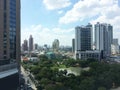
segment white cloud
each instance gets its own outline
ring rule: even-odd
[[[63,10],[61,10],[57,12],[59,13],[57,14],[62,14],[63,12]]]
[[[71,4],[70,0],[43,0],[43,2],[48,10],[52,10],[64,8],[70,6]]]
[[[119,38],[120,32],[120,16],[117,16],[113,18],[109,19],[105,16],[101,16],[99,17],[95,20],[92,20],[91,23],[94,24],[97,22],[106,23],[108,23],[112,25],[113,27],[113,36],[114,38],[118,38],[119,40],[119,44],[120,42],[120,36]]]
[[[24,29],[23,28],[21,33],[22,37],[21,35],[21,41],[22,43],[24,39],[29,39],[29,36],[32,35],[34,39],[34,43],[38,43],[40,45],[49,44],[47,45],[52,45],[52,43],[54,40],[55,39],[59,39],[60,43],[60,45],[70,45],[71,47],[71,41],[74,36],[74,28],[72,29],[73,28],[69,29],[65,29],[57,28],[49,29],[45,27],[44,27],[41,25],[33,25],[30,27],[28,27]]]
[[[71,10],[67,11],[67,12],[64,16],[59,19],[59,23],[62,24],[67,24],[79,21],[83,21],[86,20],[91,19],[91,20],[87,22],[92,22],[90,23],[95,24],[96,22],[111,23],[109,24],[113,25],[113,35],[115,38],[119,38],[119,41],[120,39],[120,37],[119,37],[120,33],[120,11],[119,13],[120,9],[120,6],[118,4],[118,0],[81,0],[75,4]]]
[[[78,21],[90,18],[92,18],[98,15],[103,16],[105,15],[108,19],[108,16],[111,20],[113,17],[119,16],[117,15],[120,15],[120,11],[119,13],[120,7],[118,5],[118,0],[80,0],[79,2],[74,5],[72,9],[67,12],[64,16],[60,18],[59,23],[65,24]]]

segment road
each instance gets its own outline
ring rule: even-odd
[[[29,75],[29,73],[26,73],[25,69],[21,66],[21,72],[23,75],[25,79],[25,84],[28,85],[29,84],[34,90],[38,90],[37,89],[34,83],[30,78]],[[29,82],[29,83],[28,84],[28,82]]]
[[[120,90],[120,87],[119,87],[115,89],[110,89],[113,90]]]

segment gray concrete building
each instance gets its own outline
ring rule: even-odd
[[[93,30],[91,29],[93,29],[91,24],[86,25],[88,26],[77,26],[75,29],[75,52],[80,51],[92,50],[93,38],[92,34]]]
[[[33,51],[33,39],[32,35],[30,35],[29,40],[29,51]]]
[[[119,54],[119,45],[118,40],[119,39],[115,38],[113,40],[112,46],[111,44],[112,55],[116,55]]]
[[[25,39],[23,44],[22,47],[23,52],[24,51],[28,51],[28,40]]]
[[[110,24],[102,23],[97,22],[97,24],[95,24],[95,46],[96,50],[103,51],[104,57],[105,59],[106,56],[110,56],[111,54],[111,45],[113,41],[113,28]]]
[[[77,58],[81,59],[81,60],[94,59],[99,60],[100,62],[101,58],[101,52],[100,51],[92,50],[94,51],[90,50],[92,51],[79,51],[77,54]]]
[[[75,53],[75,39],[72,39],[72,52]]]
[[[53,51],[58,51],[59,49],[59,47],[60,43],[58,39],[55,39],[52,44]]]
[[[86,59],[90,57],[87,57],[87,54],[91,55],[92,53],[93,59],[95,55],[92,51],[93,40],[93,36],[92,32],[93,34],[93,29],[91,24],[89,24],[85,26],[77,26],[75,29],[75,58],[78,59],[76,58],[82,59]],[[86,53],[86,51],[90,51],[90,53]]]

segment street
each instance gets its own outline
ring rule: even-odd
[[[27,71],[25,71],[25,69],[21,66],[21,73],[23,76],[25,80],[25,85],[27,85],[27,88],[31,88],[31,89],[29,89],[29,90],[37,90],[36,86],[35,85],[32,80],[30,79],[30,77],[29,77],[29,73],[27,73]],[[27,90],[28,90],[28,89]]]

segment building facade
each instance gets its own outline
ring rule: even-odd
[[[113,40],[113,44],[115,45],[119,45],[118,40],[119,39],[115,38]]]
[[[10,59],[20,60],[20,0],[0,0],[0,60],[12,60]]]
[[[77,26],[75,29],[75,56],[76,60],[77,58],[85,60],[90,57],[86,56],[89,54],[89,56],[92,55],[91,58],[93,55],[93,59],[96,55],[96,53],[93,53],[92,49],[93,43],[93,36],[92,32],[93,34],[93,29],[91,24],[89,24],[85,26]],[[89,53],[85,51],[87,51],[91,52]]]
[[[112,56],[113,55],[119,54],[119,46],[118,39],[116,38],[112,40],[114,41],[113,42],[111,48],[112,52]]]
[[[75,29],[75,52],[80,51],[84,51],[93,49],[92,48],[93,40],[92,36],[93,38],[92,33],[92,26],[93,25],[89,24],[86,26],[77,26]]]
[[[96,25],[95,23],[95,46],[96,50],[103,51],[104,55],[104,57],[112,55],[111,54],[111,45],[113,41],[113,27],[109,24],[103,23],[99,23],[99,21]]]
[[[39,48],[38,44],[34,44],[34,50],[38,50]]]
[[[101,58],[101,52],[99,51],[93,50],[95,51],[90,50],[92,51],[79,51],[77,54],[77,58],[81,59],[81,60],[94,59],[99,60],[100,62]]]
[[[72,39],[72,52],[75,53],[75,39]]]
[[[33,51],[33,39],[32,35],[30,35],[29,42],[29,51]]]
[[[24,40],[24,42],[22,46],[23,51],[28,51],[28,41],[26,40]]]
[[[59,49],[59,40],[57,39],[56,38],[53,42],[52,46],[53,50],[54,51],[58,51]]]
[[[0,90],[14,90],[17,86],[19,81],[19,77],[18,73],[20,70],[20,0],[0,0]],[[11,82],[12,80],[12,84]]]

